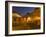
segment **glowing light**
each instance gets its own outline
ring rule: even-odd
[[[20,17],[22,16],[16,13],[13,13],[13,16]]]
[[[31,17],[28,17],[27,20],[27,22],[31,21]]]
[[[35,17],[34,20],[40,20],[40,17]]]

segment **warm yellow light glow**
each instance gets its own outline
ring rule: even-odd
[[[40,20],[40,17],[35,17],[34,20]]]
[[[26,18],[29,20],[30,20],[30,17]]]
[[[22,16],[16,13],[14,13],[11,15],[18,17],[22,17]]]
[[[27,20],[27,22],[31,21],[31,17],[28,17]]]
[[[24,22],[26,22],[26,18],[24,18]]]

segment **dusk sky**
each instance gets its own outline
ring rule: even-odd
[[[31,13],[34,9],[34,7],[17,7],[13,6],[12,9],[12,10],[17,12],[21,14],[22,16],[27,14],[29,11]]]

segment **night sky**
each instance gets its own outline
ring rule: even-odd
[[[34,7],[17,7],[13,6],[12,9],[14,11],[15,13],[15,11],[19,13],[23,16],[27,14],[29,11],[31,13],[34,9]]]

